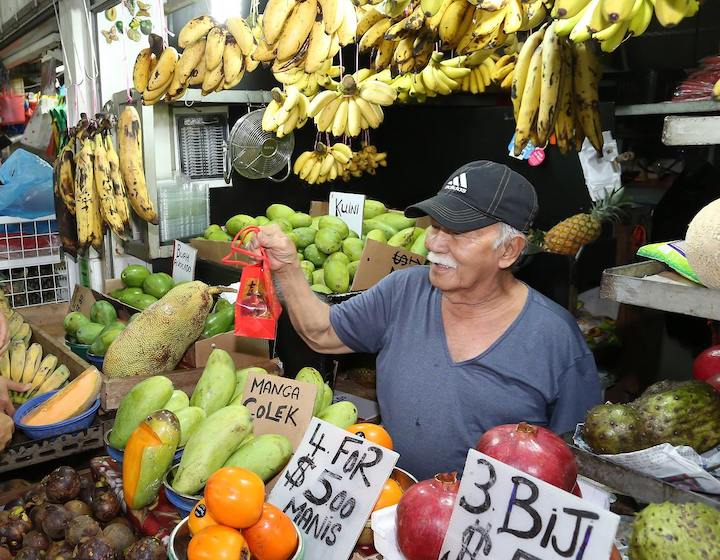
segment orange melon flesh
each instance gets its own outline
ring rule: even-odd
[[[91,367],[84,371],[80,375],[38,407],[23,417],[22,422],[27,425],[34,426],[42,426],[61,422],[77,416],[87,410],[97,399],[101,385],[101,376],[97,368]]]

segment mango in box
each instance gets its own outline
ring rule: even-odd
[[[315,245],[318,249],[320,251],[327,255],[337,252],[341,249],[343,239],[336,229],[328,228],[322,228],[317,233],[315,237]]]
[[[350,282],[348,270],[348,265],[340,260],[336,259],[335,260],[326,262],[324,269],[324,276],[325,284],[333,293],[344,293],[348,291]]]
[[[293,228],[297,229],[311,226],[313,218],[309,215],[305,213],[297,212],[287,218]]]
[[[95,323],[101,324],[106,326],[117,320],[117,312],[110,302],[103,300],[97,301],[91,306],[90,315],[90,320]]]
[[[232,241],[233,238],[221,229],[210,232],[210,234],[205,236],[206,239],[214,241]]]
[[[189,397],[183,390],[175,389],[168,400],[161,408],[176,413],[185,408],[190,407]]]
[[[219,232],[223,232],[222,228],[217,224],[211,224],[204,230],[203,237],[209,240],[209,236],[213,234]]]
[[[227,234],[233,238],[237,235],[237,233],[246,227],[252,225],[256,225],[255,219],[251,216],[244,214],[239,214],[232,217],[226,222],[225,227]]]
[[[366,199],[363,210],[363,219],[371,219],[377,216],[386,212],[386,208],[383,203],[375,200]]]
[[[348,238],[343,241],[342,248],[343,253],[348,256],[350,261],[356,261],[360,259],[363,251],[364,246],[363,242],[359,239],[355,238]]]
[[[417,220],[405,217],[403,213],[398,211],[391,211],[379,215],[372,219],[378,222],[383,223],[391,227],[397,231],[414,226],[416,221]]]
[[[300,266],[306,279],[308,283],[312,283],[312,275],[315,269],[315,267],[312,262],[305,260],[300,261]]]
[[[283,218],[288,218],[294,214],[296,214],[294,210],[288,206],[283,204],[271,204],[266,210],[266,215],[271,221],[276,219]]]
[[[284,218],[278,218],[270,221],[269,224],[273,224],[278,225],[283,232],[287,234],[293,230],[292,226],[288,220]]]
[[[142,420],[154,411],[159,410],[168,402],[173,393],[173,384],[169,378],[158,375],[144,380],[133,387],[123,398],[117,411],[113,428],[108,438],[108,442],[113,448],[123,450],[132,433]]]
[[[89,322],[82,325],[77,331],[75,337],[80,344],[85,344],[90,345],[98,337],[105,327],[106,326],[98,323]]]
[[[295,244],[298,249],[303,249],[310,245],[310,244],[314,243],[317,232],[318,231],[310,227],[298,227],[292,231],[293,236]]]
[[[72,337],[75,337],[78,330],[82,326],[90,322],[90,319],[78,311],[73,311],[65,316],[63,323],[64,329],[67,334]]]
[[[313,410],[313,415],[317,415],[322,408],[324,400],[324,386],[325,384],[321,374],[317,369],[310,367],[303,367],[298,373],[295,379],[298,381],[313,384],[317,387],[317,390],[315,402]]]
[[[316,244],[311,244],[305,248],[303,254],[306,260],[310,261],[312,263],[317,267],[322,267],[327,257],[327,255],[319,250]]]
[[[254,472],[266,483],[279,473],[285,466],[293,454],[292,444],[287,437],[277,434],[262,434],[247,440],[235,451],[225,463],[224,467],[240,467]]]
[[[181,438],[180,437],[179,447],[184,447],[190,437],[196,430],[202,422],[207,417],[204,410],[198,407],[188,406],[175,412],[176,415],[180,424]]]
[[[314,285],[320,285],[324,286],[324,271],[321,267],[321,269],[314,270],[312,274],[312,280],[310,283]]]
[[[153,296],[158,299],[163,297],[167,293],[174,287],[174,282],[171,276],[165,273],[159,272],[161,273],[154,273],[149,275],[143,282],[142,288],[144,293]]]
[[[121,273],[121,281],[125,287],[133,287],[140,288],[143,284],[144,280],[150,275],[150,271],[146,267],[139,265],[128,265]]]
[[[229,403],[235,391],[236,385],[235,365],[229,353],[216,347],[209,356],[207,363],[190,399],[191,406],[196,406],[203,409],[209,416]]]
[[[104,356],[109,346],[125,327],[125,325],[119,322],[113,322],[105,327],[95,339],[92,343],[89,349],[89,353],[96,356]]]
[[[236,377],[236,383],[235,390],[231,398],[231,404],[242,404],[243,393],[247,379],[250,374],[263,375],[268,375],[268,372],[264,368],[256,367],[237,369],[235,373]]]
[[[319,230],[328,229],[333,229],[341,236],[341,240],[347,238],[349,234],[349,229],[347,225],[344,221],[337,217],[327,215],[329,216],[322,216],[319,221]]]
[[[173,457],[180,441],[180,424],[175,414],[167,410],[159,410],[152,413],[138,425],[131,435],[125,449],[123,460],[123,488],[124,498],[129,508],[134,509],[140,509],[153,503],[157,497],[163,477],[172,464]]]
[[[324,267],[327,267],[328,263],[333,262],[339,262],[347,266],[350,262],[350,258],[344,253],[339,251],[329,255],[325,262]]]
[[[357,423],[357,409],[353,403],[349,401],[341,401],[328,406],[316,416],[320,419],[332,424],[342,429],[345,429],[354,424]]]
[[[383,243],[387,243],[387,238],[386,234],[383,230],[379,229],[373,229],[368,231],[366,235],[366,239],[371,240],[369,239],[379,242]]]
[[[386,239],[391,237],[396,234],[399,230],[385,223],[380,221],[376,218],[363,221],[363,232],[366,236],[370,231],[376,230],[380,230],[385,235]]]
[[[270,221],[266,216],[257,216],[255,219],[257,227],[258,226],[262,226],[266,225],[271,222]]]
[[[352,283],[357,272],[358,268],[360,264],[360,261],[352,261],[347,267],[347,271],[349,276],[349,280],[351,284]]]
[[[310,286],[313,292],[329,295],[333,294],[333,291],[329,288],[323,284],[314,284]]]

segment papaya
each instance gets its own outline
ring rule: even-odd
[[[328,215],[326,216],[322,216],[319,221],[319,228],[321,232],[324,229],[332,229],[336,231],[340,236],[342,241],[349,236],[349,229],[346,223],[341,219],[337,217]]]
[[[110,302],[103,300],[95,302],[91,307],[90,314],[90,320],[95,323],[101,324],[106,326],[117,320],[117,312]]]
[[[135,303],[134,307],[141,310],[145,309],[154,303],[159,300],[155,296],[148,294],[142,294],[135,299]]]
[[[236,383],[234,392],[231,398],[231,403],[242,399],[248,375],[252,373],[254,374],[267,375],[269,374],[264,368],[256,367],[237,369],[235,373],[236,377]]]
[[[239,446],[252,429],[252,421],[250,412],[246,407],[239,405],[225,407],[208,416],[197,428],[187,441],[177,472],[172,482],[172,487],[179,493],[189,495],[195,495],[204,487],[209,477],[216,471],[224,465],[227,460]]]
[[[357,423],[357,409],[353,403],[349,401],[341,401],[330,405],[316,416],[320,419],[336,426],[342,429],[346,429],[353,424]]]
[[[109,445],[117,449],[124,449],[133,431],[151,413],[162,408],[172,395],[173,391],[173,384],[169,378],[162,376],[153,376],[135,385],[123,398],[117,411],[113,428],[108,438]]]
[[[322,408],[324,400],[324,386],[325,384],[321,374],[317,369],[310,367],[304,367],[297,373],[295,380],[303,382],[313,384],[317,387],[317,391],[313,411],[313,415],[317,415]]]
[[[185,392],[178,389],[173,391],[170,397],[166,403],[160,409],[168,410],[175,413],[189,406],[189,398]]]
[[[92,343],[89,349],[89,353],[96,356],[104,356],[106,353],[109,346],[125,327],[125,325],[117,321],[106,326],[95,339]]]
[[[346,293],[349,289],[349,283],[348,262],[347,264],[340,260],[333,260],[326,263],[324,267],[324,278],[326,286],[335,293]]]
[[[180,438],[179,447],[184,447],[190,437],[196,430],[202,422],[207,417],[204,410],[198,407],[188,406],[175,413],[180,424]]]
[[[180,424],[175,414],[167,410],[159,410],[152,413],[132,432],[125,449],[123,460],[123,489],[125,501],[129,508],[137,510],[152,504],[156,500],[164,475],[170,467],[180,440]]]
[[[229,458],[223,466],[228,467],[238,467],[247,469],[258,475],[264,482],[268,482],[283,469],[293,454],[292,444],[287,437],[277,434],[262,434],[245,441]]]
[[[153,296],[158,299],[162,298],[167,293],[174,287],[174,282],[171,276],[165,273],[159,272],[161,273],[154,273],[149,275],[143,282],[142,288],[144,293]]]
[[[215,347],[209,357],[207,363],[190,399],[190,405],[202,408],[208,416],[225,406],[229,403],[234,393],[237,384],[233,359],[227,351]]]

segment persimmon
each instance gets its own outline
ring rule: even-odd
[[[403,491],[398,482],[394,478],[389,478],[385,483],[378,499],[372,511],[374,511],[397,504],[400,500],[403,494]]]
[[[388,449],[393,450],[393,442],[389,433],[380,425],[369,423],[357,423],[347,428],[347,430],[369,441]]]
[[[251,555],[247,542],[240,532],[234,529],[220,525],[208,526],[192,537],[187,550],[187,560],[249,560]]]
[[[205,500],[203,499],[197,502],[191,511],[188,520],[188,524],[191,535],[195,535],[207,527],[217,525],[219,524],[210,513],[207,507]]]
[[[265,496],[265,488],[262,479],[255,473],[247,469],[236,467],[223,467],[211,475],[207,482],[204,495],[207,506],[213,518],[220,524],[239,529],[248,527],[256,523],[262,515]]]
[[[247,542],[251,552],[257,560],[287,560],[293,556],[297,549],[298,543],[298,535],[295,527],[290,518],[274,505],[265,502],[260,520],[250,527],[243,530],[243,535]]]

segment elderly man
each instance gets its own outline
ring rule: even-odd
[[[312,293],[299,266],[294,245],[277,226],[264,226],[253,244],[264,246],[285,298],[287,310],[297,332],[313,350],[324,353],[377,352],[377,393],[383,423],[390,433],[401,458],[398,464],[419,478],[428,478],[437,472],[463,469],[466,453],[486,430],[498,425],[524,421],[560,432],[569,431],[602,396],[594,360],[571,314],[513,277],[511,269],[526,247],[526,234],[538,209],[533,185],[504,165],[480,160],[461,167],[450,177],[437,195],[405,210],[408,217],[429,215],[433,221],[425,239],[430,267],[414,267],[391,274],[369,290],[341,304],[329,307]]]

